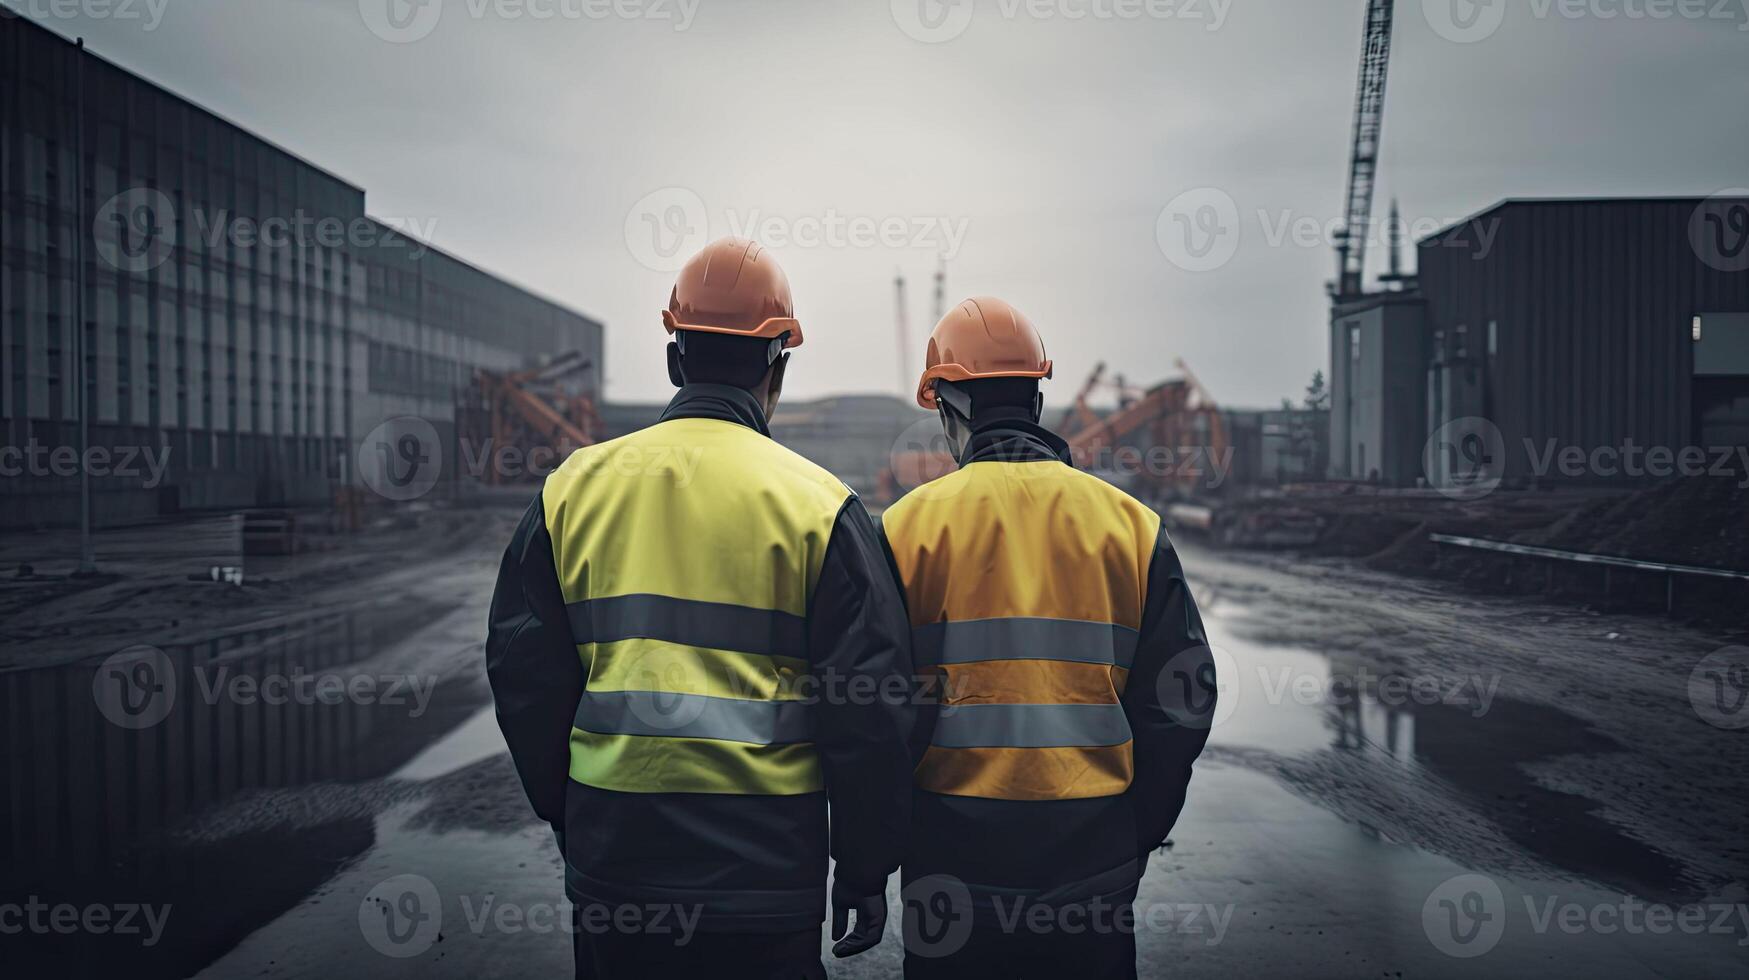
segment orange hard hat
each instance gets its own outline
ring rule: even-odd
[[[790,285],[780,265],[757,243],[745,238],[724,237],[708,245],[689,260],[679,273],[668,306],[662,315],[666,331],[688,330],[771,339],[787,334],[786,349],[802,345],[802,328],[794,316]]]
[[[991,297],[974,297],[959,304],[936,325],[928,344],[926,367],[919,384],[916,402],[925,409],[936,409],[937,399],[934,383],[939,380],[954,382],[988,378],[1051,378],[1053,362],[1046,358],[1042,339],[1029,319],[1005,301]]]

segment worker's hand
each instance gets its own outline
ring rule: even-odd
[[[833,920],[832,937],[835,941],[832,952],[837,959],[858,955],[879,944],[884,933],[888,912],[883,881],[881,890],[869,895],[853,895],[839,881],[835,880],[832,892]],[[855,930],[849,930],[851,910],[855,910]]]

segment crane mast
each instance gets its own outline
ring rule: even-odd
[[[909,392],[914,366],[911,362],[908,316],[906,298],[906,282],[902,272],[895,274],[895,294],[896,336],[898,352],[899,391],[902,396]]]
[[[1338,273],[1332,290],[1338,298],[1360,296],[1364,290],[1364,270],[1378,160],[1384,103],[1391,47],[1395,0],[1369,0],[1359,74],[1344,227],[1337,237]]]

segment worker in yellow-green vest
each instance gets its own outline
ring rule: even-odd
[[[886,879],[899,865],[908,818],[913,714],[908,623],[878,531],[859,500],[839,479],[771,440],[767,423],[781,391],[789,354],[803,339],[786,277],[771,255],[747,239],[722,239],[710,245],[683,267],[665,312],[670,377],[680,390],[654,427],[574,452],[549,478],[513,536],[493,598],[487,655],[498,720],[533,809],[560,837],[567,894],[576,908],[574,943],[578,977],[825,977],[819,940],[831,858],[834,954],[853,955],[879,943],[887,917]]]
[[[907,977],[1122,977],[1135,975],[1134,897],[1149,854],[1165,840],[1183,804],[1193,762],[1204,746],[1215,708],[1212,658],[1183,571],[1156,512],[1102,480],[1074,469],[1065,442],[1042,426],[1040,384],[1053,370],[1030,320],[1001,300],[981,296],[962,303],[943,318],[930,339],[917,402],[938,413],[960,470],[911,492],[884,513],[881,524],[904,587],[917,668],[930,679],[937,707],[928,747],[915,772],[912,838],[903,871]]]

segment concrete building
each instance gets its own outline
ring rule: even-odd
[[[0,17],[0,348],[0,420],[6,451],[0,463],[0,526],[76,523],[80,470],[91,470],[95,523],[135,521],[185,509],[317,503],[357,476],[350,462],[362,437],[383,418],[414,413],[441,426],[453,418],[453,387],[474,369],[522,366],[561,350],[578,349],[601,364],[601,325],[368,219],[363,189],[17,16]],[[78,458],[80,340],[83,344],[91,455]],[[75,281],[81,255],[86,278],[81,339]]]
[[[1423,455],[1434,434],[1461,429],[1476,458],[1509,486],[1564,482],[1608,484],[1658,478],[1647,466],[1614,466],[1617,454],[1740,446],[1749,427],[1749,200],[1735,198],[1507,200],[1418,244],[1418,285],[1404,292],[1375,294],[1333,309],[1331,324],[1331,477],[1410,485],[1426,477]],[[1600,449],[1611,465],[1559,466],[1550,451],[1591,459]],[[1433,480],[1444,479],[1450,453],[1435,449]]]

